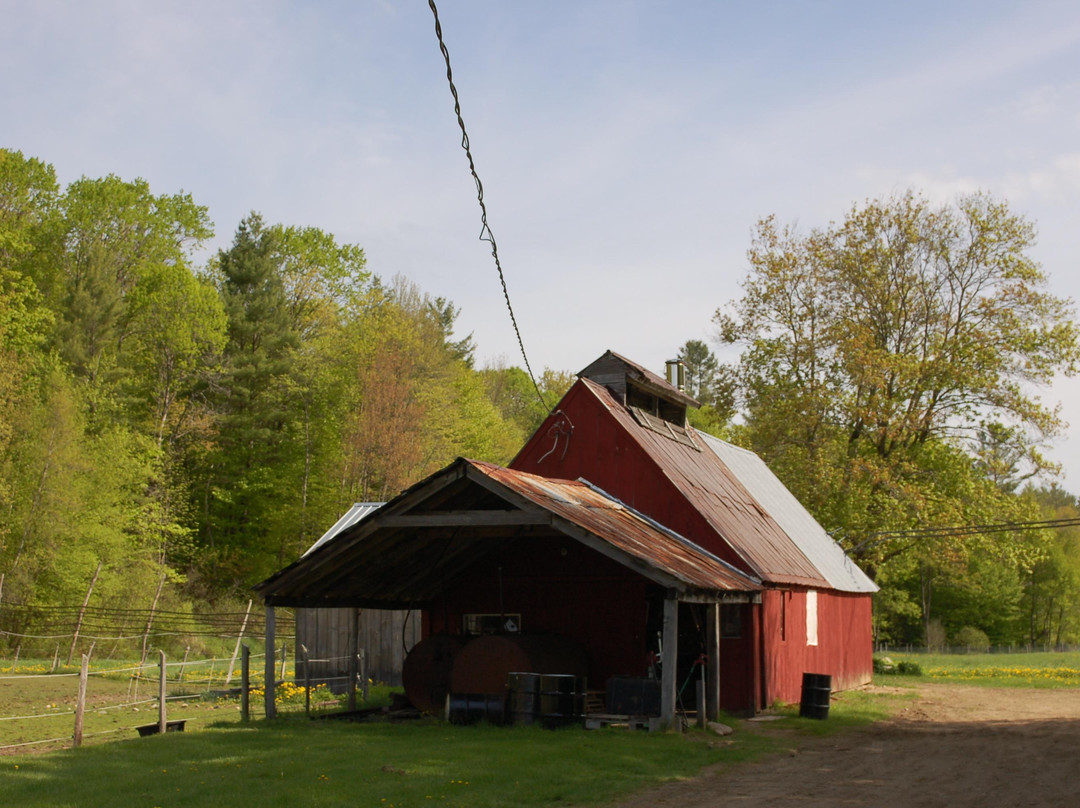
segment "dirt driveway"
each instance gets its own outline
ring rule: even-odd
[[[904,808],[931,806],[994,808],[1005,806],[1080,806],[1080,690],[1020,690],[933,684],[919,687],[918,698],[889,721],[833,738],[794,738],[790,752],[755,763],[717,768],[692,781],[669,784],[619,804],[618,808],[749,806],[820,808],[827,806],[900,806]]]

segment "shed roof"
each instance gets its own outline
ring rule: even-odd
[[[574,539],[662,586],[678,591],[683,599],[722,600],[725,594],[760,591],[760,582],[584,481],[553,480],[479,461],[459,459],[315,547],[296,562],[254,587],[269,604],[299,606],[355,606],[371,608],[402,608],[427,603],[439,595],[447,583],[505,543],[560,535]]]
[[[384,504],[380,502],[359,502],[353,504],[348,511],[344,514],[315,542],[304,552],[305,556],[345,529],[354,524],[364,517]]]

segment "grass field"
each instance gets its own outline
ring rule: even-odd
[[[159,806],[256,804],[320,806],[485,806],[596,805],[660,782],[694,777],[707,765],[753,759],[791,744],[792,735],[837,733],[882,719],[909,702],[905,696],[853,690],[835,695],[827,722],[797,718],[797,705],[778,707],[782,719],[763,723],[727,719],[737,731],[724,739],[696,728],[682,735],[618,730],[586,731],[577,727],[551,731],[531,727],[453,726],[431,718],[397,724],[310,721],[294,711],[273,722],[240,723],[236,700],[206,699],[188,703],[192,717],[185,732],[140,738],[127,730],[80,749],[0,756],[0,791],[4,803],[27,808],[124,804]],[[923,666],[923,676],[877,675],[880,684],[913,684],[918,681],[955,681],[1006,686],[1068,687],[1069,671],[1080,671],[1080,654],[1054,654],[933,656],[892,654],[893,660],[910,659]],[[0,718],[57,701],[47,688],[58,686],[47,679],[24,680],[16,689],[0,689]],[[127,698],[127,682],[117,681],[118,698]],[[58,730],[70,735],[70,716],[64,716]],[[157,710],[151,707],[141,722],[153,721]],[[7,722],[0,720],[0,738]]]
[[[839,695],[826,722],[797,718],[797,707],[784,708],[782,720],[759,724],[730,719],[736,734],[723,738],[696,728],[682,735],[615,730],[588,731],[575,727],[551,731],[533,727],[453,726],[432,718],[398,724],[310,721],[295,711],[271,723],[261,720],[241,725],[234,703],[217,701],[192,708],[203,712],[184,732],[140,738],[132,732],[120,740],[57,752],[0,756],[0,790],[4,804],[23,808],[125,804],[165,806],[255,804],[321,806],[518,806],[602,804],[619,795],[669,780],[693,777],[709,764],[754,759],[778,746],[784,733],[828,733],[863,725],[886,716],[902,700],[852,693]]]
[[[892,652],[886,655],[895,662],[907,661],[918,664],[922,670],[921,678],[930,681],[943,681],[1005,687],[1040,687],[1045,688],[1080,687],[1080,652],[1040,652],[1005,654],[999,653],[941,654]],[[875,677],[875,681],[884,682],[905,677],[886,674]]]

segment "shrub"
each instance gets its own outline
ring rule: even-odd
[[[990,646],[989,638],[985,632],[977,628],[970,626],[965,626],[956,633],[953,639],[954,645],[963,647],[970,651],[987,652]]]
[[[929,650],[941,650],[946,646],[947,634],[943,623],[937,619],[933,619],[928,624],[926,630],[926,645]]]
[[[908,675],[921,676],[923,673],[921,666],[917,662],[911,661],[902,661],[896,665],[895,672],[902,675]]]
[[[895,664],[891,658],[887,657],[873,657],[873,669],[874,673],[891,673],[895,672]]]

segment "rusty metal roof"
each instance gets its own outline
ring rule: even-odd
[[[638,559],[658,571],[672,575],[691,587],[703,590],[756,590],[761,588],[759,582],[690,541],[626,505],[600,489],[583,481],[554,480],[481,462],[471,461],[475,468],[558,517],[591,533],[628,555]]]
[[[761,590],[760,582],[585,482],[554,480],[489,464],[460,458],[319,545],[297,561],[255,587],[268,603],[297,606],[356,606],[372,608],[403,608],[431,601],[456,577],[505,542],[564,536],[574,539],[658,584],[677,591],[685,599],[720,600],[727,593],[746,593]]]
[[[695,438],[701,445],[695,449],[641,425],[627,408],[615,401],[604,387],[583,377],[578,383],[586,386],[655,462],[659,470],[680,491],[687,501],[725,541],[755,575],[765,582],[825,588],[832,588],[828,580],[770,514],[752,495],[716,453],[709,450],[695,431]]]

